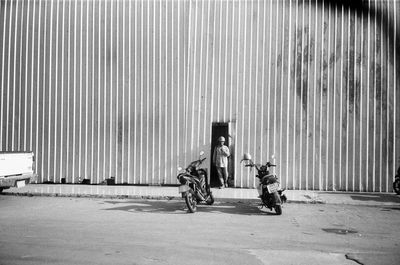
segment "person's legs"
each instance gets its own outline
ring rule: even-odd
[[[222,169],[221,167],[222,171],[223,178],[225,185],[225,187],[228,187],[228,172],[227,167],[223,167]]]
[[[224,187],[224,168],[220,167],[216,167],[218,176],[220,181],[220,187]]]

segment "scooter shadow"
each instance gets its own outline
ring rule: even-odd
[[[154,213],[177,214],[189,214],[184,200],[180,201],[174,200],[167,201],[161,200],[113,200],[111,201],[103,201],[107,205],[111,205],[116,206],[102,209],[108,211],[123,211],[135,213]],[[195,214],[210,213],[215,213],[245,215],[269,215],[274,216],[276,213],[265,208],[261,208],[258,204],[252,203],[224,203],[216,201],[213,205],[209,205],[199,204]]]

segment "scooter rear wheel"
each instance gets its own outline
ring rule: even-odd
[[[185,201],[188,208],[188,211],[191,213],[195,213],[197,209],[197,201],[195,197],[194,197],[192,193],[188,192],[187,192],[185,196]]]
[[[276,205],[275,207],[275,211],[277,215],[281,215],[282,213],[282,209],[281,205]]]

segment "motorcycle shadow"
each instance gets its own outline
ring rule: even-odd
[[[112,205],[116,207],[109,207],[102,210],[109,211],[123,211],[135,213],[154,213],[177,214],[188,214],[188,210],[184,201],[169,200],[171,201],[159,200],[115,200],[103,202],[107,205]],[[245,215],[276,215],[275,212],[265,208],[261,208],[258,204],[252,203],[242,203],[240,202],[236,203],[220,202],[216,201],[213,205],[198,204],[197,210],[195,214],[210,213],[232,214]]]

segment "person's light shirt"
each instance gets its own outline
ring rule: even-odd
[[[227,157],[231,156],[230,155],[230,152],[228,147],[224,145],[222,146],[216,146],[214,150],[213,157],[215,166],[220,167],[227,167],[228,165],[228,161]]]

